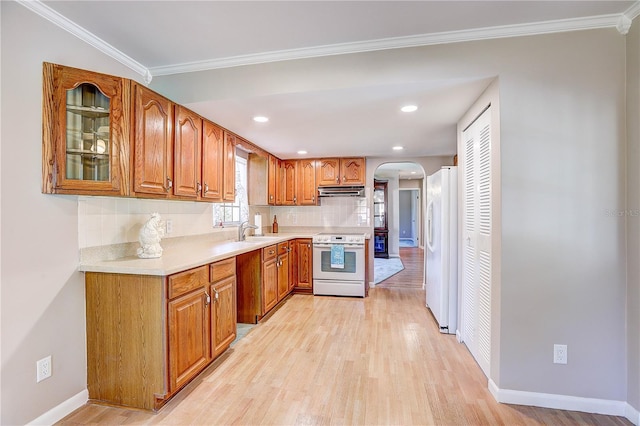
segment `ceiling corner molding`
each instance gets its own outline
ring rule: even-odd
[[[640,16],[640,0],[634,3],[631,7],[624,12],[624,16],[625,16],[631,20],[633,20],[637,17]]]
[[[150,70],[154,76],[167,75],[202,71],[272,62],[375,51],[402,48],[503,38],[536,35],[583,30],[605,28],[617,28],[621,21],[621,14],[611,14],[592,17],[560,20],[514,25],[499,26],[469,30],[454,31],[349,43],[336,44],[253,54],[157,67],[152,67]]]
[[[15,0],[21,5],[57,26],[73,35],[126,66],[142,76],[146,84],[151,83],[152,77],[151,71],[130,57],[85,29],[38,0]]]

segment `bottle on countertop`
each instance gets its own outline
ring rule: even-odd
[[[274,218],[272,226],[272,233],[278,233],[278,228],[277,217],[278,216],[274,215]]]

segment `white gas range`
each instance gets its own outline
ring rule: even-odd
[[[322,233],[313,236],[313,295],[353,296],[365,297],[365,234],[356,234]]]

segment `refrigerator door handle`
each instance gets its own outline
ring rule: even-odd
[[[430,200],[427,206],[427,243],[428,249],[433,253],[435,249],[433,245],[434,230],[433,229],[433,200]]]

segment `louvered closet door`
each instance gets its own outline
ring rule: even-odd
[[[464,149],[464,157],[461,162],[463,167],[462,243],[461,266],[462,298],[460,336],[484,372],[488,377],[491,355],[490,349],[491,329],[491,162],[491,109],[487,108],[463,133]]]

